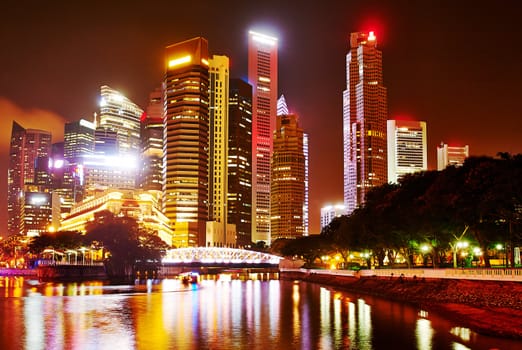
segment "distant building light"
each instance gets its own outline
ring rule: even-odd
[[[274,37],[269,36],[264,34],[253,32],[255,31],[249,31],[249,34],[251,34],[253,40],[261,43],[273,46],[276,44],[278,39]]]
[[[184,64],[189,63],[192,61],[192,56],[190,55],[186,55],[188,56],[185,56],[170,60],[168,63],[168,67],[171,68]]]
[[[81,127],[82,126],[87,127],[93,130],[95,130],[95,127],[94,123],[88,121],[84,119],[81,119],[79,123]],[[102,97],[102,101],[105,101],[104,97],[103,99]],[[101,106],[101,102],[100,100],[100,104]]]

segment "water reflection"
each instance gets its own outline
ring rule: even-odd
[[[0,284],[0,332],[0,349],[219,349],[387,349],[391,348],[412,349],[487,349],[491,348],[520,349],[520,342],[484,337],[436,316],[406,305],[369,297],[361,297],[302,282],[280,281],[203,280],[199,285],[184,285],[178,280],[148,281],[144,284],[132,286],[111,286],[98,282],[61,284],[57,283],[42,284],[30,280],[2,278]]]

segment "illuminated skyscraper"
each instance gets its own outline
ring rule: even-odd
[[[8,235],[23,234],[27,232],[24,228],[24,212],[26,185],[34,184],[35,180],[35,165],[38,158],[49,157],[51,150],[51,133],[47,131],[30,129],[26,129],[13,120],[10,144],[8,176]]]
[[[252,240],[251,234],[252,230],[252,86],[240,79],[230,79],[229,108],[229,121],[228,168],[228,222],[236,225],[237,245],[243,247],[250,244]]]
[[[166,48],[164,91],[165,114],[164,119],[164,138],[163,209],[174,231],[173,245],[180,247],[205,245],[206,222],[208,218],[208,171],[209,163],[208,156],[209,134],[209,92],[208,41],[201,37],[192,39],[171,45]]]
[[[143,110],[130,100],[119,92],[107,86],[101,86],[100,111],[97,127],[114,131],[117,133],[118,147],[120,154],[131,154],[137,157],[140,150],[140,118],[143,114]]]
[[[80,163],[83,156],[87,154],[93,154],[94,150],[94,140],[95,124],[84,119],[78,121],[66,123],[64,129],[64,158],[70,163]]]
[[[226,224],[226,204],[228,183],[227,170],[228,148],[228,127],[229,69],[229,60],[227,56],[219,56],[215,55],[209,60],[210,82],[210,99],[209,120],[210,124],[209,143],[209,159],[210,163],[209,170],[209,220]]]
[[[253,242],[264,241],[270,245],[270,160],[273,147],[272,136],[275,126],[277,95],[277,42],[277,38],[250,31],[248,46],[248,79],[253,88],[253,105],[252,109],[253,117],[253,139],[252,147],[253,161],[252,165],[253,173],[253,219],[252,238]]]
[[[235,225],[229,225],[227,221],[228,217],[227,212],[228,170],[228,140],[229,124],[229,58],[225,56],[214,55],[209,61],[210,96],[209,113],[210,132],[209,137],[209,219],[206,230],[206,242],[207,246],[215,245],[232,247],[236,247],[236,230]]]
[[[56,184],[54,191],[59,193],[62,204],[62,213],[68,213],[74,203],[83,199],[83,178],[80,179],[79,174],[83,174],[83,162],[85,156],[90,156],[94,153],[95,147],[95,133],[96,127],[94,123],[84,119],[78,121],[66,123],[64,129],[64,148],[63,157],[65,160],[65,164],[53,163],[55,170],[61,172],[61,179],[60,184]],[[60,160],[53,157],[53,160]],[[62,170],[57,170],[58,166]]]
[[[442,170],[448,166],[461,166],[469,155],[469,145],[461,146],[449,146],[441,142],[440,146],[437,147],[437,170]]]
[[[309,137],[307,133],[303,133],[303,148],[305,164],[305,185],[304,192],[303,217],[303,235],[307,236],[310,234],[309,229]]]
[[[142,114],[141,123],[141,150],[139,176],[139,189],[161,191],[163,180],[162,176],[163,166],[163,91],[159,88],[150,93],[149,99],[149,103],[147,107],[147,113]]]
[[[387,183],[387,123],[387,91],[383,84],[382,63],[382,53],[377,48],[377,39],[372,31],[368,34],[359,32],[350,34],[350,50],[346,57],[347,81],[346,89],[343,93],[343,137],[344,159],[344,202],[348,214],[364,202],[366,193],[373,187]]]
[[[271,237],[272,241],[280,238],[297,238],[304,235],[304,217],[305,197],[305,162],[303,130],[299,127],[297,115],[293,114],[283,114],[277,116],[272,159],[271,166],[272,170],[271,185]]]
[[[407,174],[427,170],[427,141],[426,122],[420,121],[387,120],[388,166],[388,182],[397,183],[400,178]]]

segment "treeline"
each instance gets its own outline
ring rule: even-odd
[[[392,266],[400,254],[411,267],[415,255],[421,254],[421,246],[426,247],[425,255],[429,255],[434,266],[449,264],[448,259],[456,249],[457,242],[466,240],[479,247],[486,267],[490,267],[488,251],[500,243],[507,254],[509,262],[514,268],[514,248],[522,244],[521,224],[522,220],[522,156],[502,153],[495,157],[469,157],[461,167],[449,167],[442,171],[430,171],[412,174],[401,179],[398,184],[389,184],[375,188],[368,193],[365,204],[349,215],[336,218],[317,235],[286,242],[274,242],[277,250],[286,255],[300,256],[309,264],[327,254],[338,253],[346,262],[351,252],[359,252],[370,264],[370,258],[378,266],[384,266],[385,257]]]

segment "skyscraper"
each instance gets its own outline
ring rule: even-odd
[[[222,56],[214,55],[209,61],[210,92],[209,117],[210,128],[209,139],[209,217],[209,221],[214,221],[222,223],[226,225],[226,212],[228,181],[227,170],[228,148],[228,126],[229,122],[228,118],[229,78],[229,60],[227,56]]]
[[[95,127],[94,123],[84,119],[78,121],[66,123],[64,129],[64,158],[70,163],[74,163],[76,164],[81,163],[82,157],[87,154],[92,154],[94,151],[94,139]]]
[[[303,217],[303,235],[306,236],[310,235],[309,228],[309,137],[308,133],[303,133],[303,148],[305,165],[305,175],[304,179],[305,183],[304,192]]]
[[[442,170],[448,166],[461,166],[469,155],[469,145],[461,146],[449,146],[442,142],[437,148],[437,170]]]
[[[346,56],[347,86],[343,93],[343,137],[344,159],[344,202],[348,214],[364,202],[366,193],[373,187],[387,183],[387,123],[387,91],[383,84],[382,63],[382,53],[377,48],[377,40],[373,32],[367,33],[357,32],[350,35],[350,50]]]
[[[192,39],[171,45],[166,48],[164,92],[165,113],[164,117],[163,188],[163,211],[170,221],[170,225],[174,231],[173,243],[176,247],[197,246],[205,246],[205,233],[208,216],[208,178],[209,112],[209,57],[207,40],[200,36]]]
[[[271,164],[272,171],[271,178],[271,239],[275,240],[279,238],[297,238],[303,236],[304,232],[304,214],[303,209],[305,206],[305,163],[303,130],[299,127],[297,115],[293,114],[283,114],[277,116],[272,159]]]
[[[426,122],[420,121],[387,120],[388,164],[388,181],[395,183],[406,174],[427,170],[427,143]]]
[[[140,149],[140,118],[144,111],[133,102],[116,90],[104,85],[105,86],[101,86],[100,111],[99,118],[97,126],[106,129],[117,132],[118,147],[120,155],[127,154],[131,154],[136,157],[139,153]]]
[[[38,158],[50,156],[51,146],[51,133],[47,131],[31,129],[26,129],[13,120],[10,144],[8,176],[8,235],[21,234],[27,233],[24,229],[24,212],[26,185],[35,183],[35,165]]]
[[[147,108],[147,112],[142,115],[141,120],[141,149],[138,188],[146,190],[152,190],[161,191],[163,180],[162,176],[163,166],[163,91],[159,88],[150,93],[149,98],[149,102]]]
[[[66,161],[61,167],[61,175],[60,180],[54,190],[59,196],[62,203],[62,213],[68,213],[74,203],[83,199],[84,194],[83,181],[85,179],[78,177],[79,173],[83,173],[83,169],[84,157],[93,155],[95,148],[95,133],[96,127],[94,123],[84,119],[78,121],[66,123],[64,129],[64,148],[63,157]],[[106,129],[102,129],[104,133]]]
[[[209,73],[210,85],[209,94],[209,122],[210,126],[209,133],[209,220],[206,227],[206,242],[207,246],[215,245],[233,247],[236,245],[236,230],[235,225],[230,225],[226,222],[228,218],[227,211],[228,171],[228,153],[229,101],[229,57],[220,55],[214,55],[209,61]]]
[[[230,91],[229,95],[228,170],[228,222],[236,225],[237,245],[241,247],[248,245],[252,242],[252,136],[252,86],[240,79],[231,79],[229,85]]]
[[[253,142],[252,146],[253,162],[253,221],[252,238],[253,242],[264,241],[270,245],[270,160],[273,148],[272,136],[275,126],[277,95],[277,38],[250,31],[248,45],[248,79],[253,88],[253,105],[252,109],[253,117]]]

